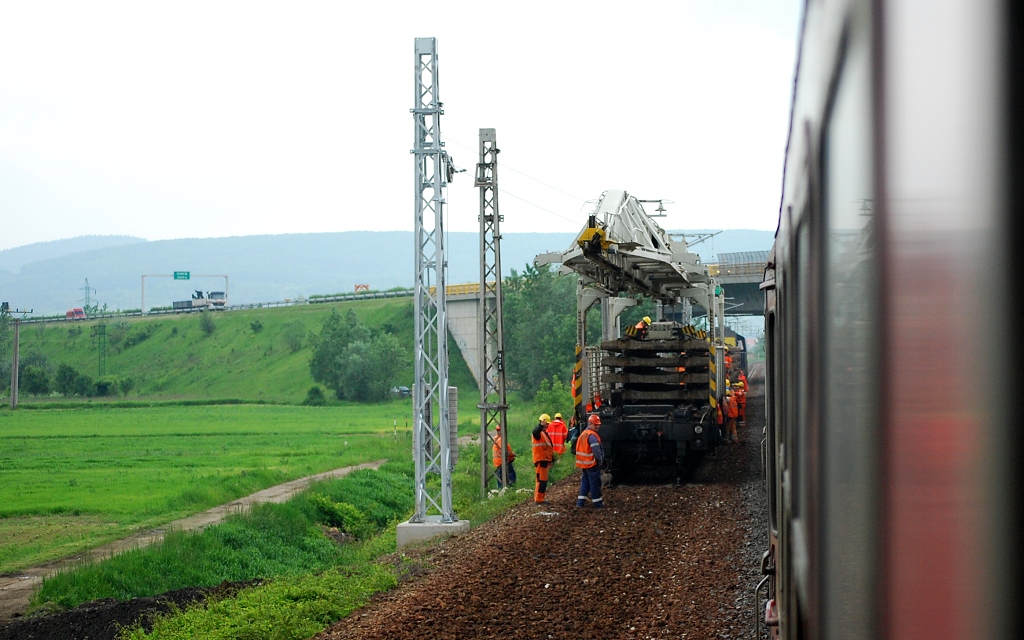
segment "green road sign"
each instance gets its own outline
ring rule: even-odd
[[[172,277],[176,280],[190,280],[190,271],[175,271]]]

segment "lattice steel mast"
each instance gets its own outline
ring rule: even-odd
[[[485,497],[491,472],[488,455],[496,440],[491,428],[500,428],[502,435],[502,450],[507,442],[506,414],[507,410],[504,365],[502,278],[500,255],[500,223],[502,219],[498,206],[498,185],[496,131],[491,128],[479,130],[480,153],[475,182],[480,194],[480,274],[479,307],[481,324],[479,334],[480,381],[481,401],[479,407],[481,411],[481,492]],[[508,487],[508,462],[503,454],[500,472],[503,487]]]
[[[452,509],[451,450],[449,431],[448,349],[445,292],[447,266],[443,227],[444,189],[451,176],[452,166],[441,142],[440,117],[444,112],[438,93],[437,38],[416,38],[415,43],[415,100],[413,110],[415,132],[413,153],[415,157],[414,207],[415,223],[415,368],[413,416],[415,479],[415,513],[409,522],[420,523],[438,513],[443,524],[458,520]],[[427,476],[432,473],[441,475],[440,487],[432,491],[427,485]]]

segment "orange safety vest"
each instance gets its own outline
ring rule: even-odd
[[[726,405],[727,417],[730,418],[737,418],[739,414],[738,407],[736,401],[731,397],[727,397],[725,401]]]
[[[576,467],[585,469],[595,467],[597,463],[589,442],[589,435],[593,435],[598,438],[598,442],[600,445],[600,436],[594,431],[588,427],[580,435],[576,442]]]
[[[562,454],[565,452],[565,441],[568,435],[568,428],[564,421],[560,419],[555,419],[548,425],[547,433],[551,440],[555,453]]]
[[[502,438],[499,434],[496,438],[493,446],[492,444],[492,462],[495,467],[500,467],[502,463],[501,454],[500,454],[502,442]],[[510,446],[506,445],[508,463],[513,462],[516,457]]]
[[[541,431],[540,435],[540,439],[534,439],[531,434],[532,443],[533,461],[535,464],[539,462],[549,462],[553,461],[553,444],[551,438],[545,431]]]

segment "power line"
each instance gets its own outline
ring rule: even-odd
[[[546,212],[557,217],[578,225],[579,221],[568,218],[562,215],[540,206],[521,197],[507,191],[503,189],[499,188],[500,192],[512,197],[538,209]],[[504,165],[502,165],[503,169]]]
[[[509,166],[509,165],[502,163],[500,168],[510,170],[527,178],[579,201],[586,202],[587,200],[555,186],[549,184],[526,173]],[[445,139],[465,149],[476,152],[474,150],[444,135]]]

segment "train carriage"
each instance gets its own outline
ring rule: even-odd
[[[904,638],[1014,638],[1022,616],[1013,587],[1021,582],[1021,429],[1018,424],[1013,364],[1021,353],[1019,325],[1024,252],[1024,122],[1024,3],[987,0],[819,0],[805,5],[776,240],[764,277],[767,363],[765,457],[770,536],[763,563],[768,602],[758,615],[762,633],[789,639]]]

